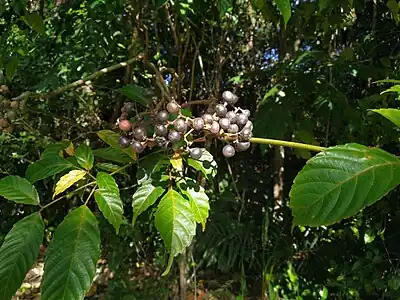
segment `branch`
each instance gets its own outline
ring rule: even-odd
[[[143,54],[139,54],[139,55],[133,58],[128,60],[102,69],[90,75],[67,85],[61,87],[53,91],[46,93],[40,93],[27,91],[23,93],[18,96],[11,99],[12,101],[17,100],[17,101],[26,99],[30,97],[35,98],[50,98],[60,94],[70,89],[76,88],[86,84],[86,82],[97,79],[103,75],[123,67],[125,67],[137,61],[139,61],[143,58]]]
[[[293,148],[302,149],[311,151],[320,152],[326,150],[326,149],[327,148],[318,146],[300,143],[278,140],[271,139],[257,138],[252,138],[249,140],[251,143],[260,144],[271,145],[288,147]]]

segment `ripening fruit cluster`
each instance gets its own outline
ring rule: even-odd
[[[148,147],[157,146],[167,148],[177,146],[188,153],[194,159],[199,159],[202,154],[201,148],[191,147],[193,143],[211,138],[217,138],[228,143],[223,148],[222,152],[225,157],[229,158],[235,155],[236,152],[246,151],[250,146],[250,139],[252,135],[253,124],[249,119],[250,115],[250,111],[239,107],[234,107],[239,98],[229,90],[222,93],[222,102],[208,107],[202,116],[193,118],[184,116],[182,113],[181,106],[173,100],[167,104],[165,108],[152,114],[150,120],[145,120],[141,118],[133,122],[129,119],[134,110],[134,105],[129,102],[124,104],[119,121],[119,127],[122,132],[120,136],[120,146],[125,148],[130,147],[137,153],[142,153]]]
[[[14,131],[14,125],[11,123],[16,119],[17,115],[17,111],[19,107],[19,102],[14,100],[15,101],[10,101],[10,100],[6,98],[9,94],[9,90],[7,86],[5,85],[1,85],[0,88],[0,131],[11,133]]]

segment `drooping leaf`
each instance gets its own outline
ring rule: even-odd
[[[209,177],[215,177],[215,176],[217,172],[217,164],[214,159],[212,155],[206,150],[202,148],[202,156],[198,159],[196,160],[186,156],[186,160],[188,164],[189,165],[198,171],[202,172],[204,176]]]
[[[10,231],[5,238],[4,242],[0,249],[0,299],[11,299],[21,285],[24,279],[26,274],[30,269],[37,258],[44,235],[44,224],[41,215],[38,213],[33,213],[14,224],[13,228]]]
[[[87,174],[86,171],[82,170],[73,170],[68,173],[60,178],[56,185],[56,187],[53,196],[54,200],[55,196],[63,192],[73,185],[74,184],[79,181]]]
[[[58,156],[46,156],[46,157],[35,162],[29,165],[26,171],[25,176],[31,183],[50,177],[54,175],[65,171],[74,168],[73,163],[69,161]]]
[[[96,271],[96,263],[100,253],[100,232],[98,226],[98,221],[88,207],[81,206],[69,212],[69,213],[55,231],[45,258],[44,271],[41,289],[41,300],[83,300],[87,291],[90,287]]]
[[[329,225],[351,216],[380,199],[400,183],[400,162],[397,157],[378,148],[371,148],[357,144],[348,144],[329,148],[313,157],[296,177],[290,192],[290,206],[293,212],[295,225],[308,225],[312,226]]]
[[[8,200],[18,203],[34,205],[38,205],[40,201],[36,188],[27,180],[18,176],[8,176],[0,180],[0,196],[2,196]]]
[[[107,148],[103,148],[95,149],[93,152],[94,155],[100,158],[111,161],[119,163],[127,163],[132,162],[132,158],[130,157],[126,154],[117,149],[111,148],[113,147],[109,147]]]
[[[142,160],[138,163],[138,167],[137,176],[138,184],[141,185],[146,182],[150,182],[150,184],[153,180],[158,183],[167,179],[165,173],[167,168],[170,164],[169,157],[164,154],[158,153],[154,153],[148,155]]]
[[[165,188],[158,186],[154,186],[150,183],[145,183],[138,188],[132,197],[133,216],[132,220],[132,224],[134,225],[138,216],[145,211],[152,205],[156,202],[159,197],[165,192]]]
[[[94,160],[94,156],[92,150],[87,145],[83,144],[76,149],[76,153],[75,155],[76,159],[80,166],[81,166],[87,170],[90,170],[93,166]]]
[[[193,179],[189,178],[185,178],[184,180],[178,181],[178,186],[182,193],[188,197],[191,208],[196,222],[202,224],[203,231],[205,230],[205,226],[209,213],[210,207],[209,203],[209,199],[203,187],[196,183]]]
[[[102,130],[96,133],[98,134],[98,135],[100,139],[101,139],[107,144],[113,148],[118,150],[128,155],[134,160],[136,160],[136,154],[133,150],[132,147],[124,148],[120,147],[119,142],[120,137],[119,134],[115,133],[114,131],[108,130]]]
[[[283,17],[285,26],[286,26],[287,23],[291,16],[291,7],[290,0],[275,0],[278,7]]]
[[[400,94],[400,85],[395,85],[391,87],[390,88],[385,90],[380,93],[382,95],[388,93],[395,93]]]
[[[400,127],[400,110],[398,109],[371,109],[371,111],[378,113],[386,118],[392,122],[397,126]]]
[[[95,199],[97,203],[99,208],[103,214],[106,219],[115,227],[117,234],[118,232],[123,220],[123,204],[120,198],[119,189],[117,184],[112,176],[108,174],[103,172],[99,172],[96,177],[99,189],[95,191]]]
[[[179,193],[173,190],[169,190],[160,201],[155,217],[155,225],[161,236],[167,249],[169,250],[170,254],[167,267],[162,275],[164,276],[168,274],[173,262],[173,258],[184,250],[188,246],[191,244],[195,231],[196,226],[194,216],[188,201],[183,198]]]
[[[121,88],[119,91],[129,99],[134,101],[144,106],[145,106],[149,105],[152,101],[152,93],[145,89],[137,85],[133,84],[129,85],[127,85]]]
[[[15,73],[17,70],[19,64],[19,60],[18,57],[14,56],[6,65],[5,70],[6,77],[10,80],[14,77]]]
[[[24,18],[25,22],[34,30],[40,34],[45,35],[45,26],[42,18],[38,12],[31,12],[33,13],[26,12]]]

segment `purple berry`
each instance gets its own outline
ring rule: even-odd
[[[189,150],[190,152],[190,154],[191,158],[196,159],[196,160],[200,158],[202,156],[202,152],[200,148],[193,148]]]
[[[193,121],[192,127],[197,131],[199,131],[203,130],[204,126],[204,120],[201,118],[195,118]]]
[[[239,129],[238,125],[234,124],[230,124],[229,128],[228,129],[228,133],[234,134],[238,133]]]
[[[238,97],[236,95],[229,91],[224,91],[222,95],[223,100],[232,105],[233,104],[234,104],[238,101]]]
[[[227,113],[227,108],[223,105],[221,104],[217,104],[215,108],[215,112],[218,117],[225,117]]]
[[[212,124],[213,120],[213,119],[212,115],[208,114],[205,114],[202,116],[202,120],[203,119],[205,124]]]
[[[213,122],[210,127],[210,132],[214,134],[218,134],[220,130],[220,126],[218,122],[214,121]]]
[[[161,124],[156,124],[158,125],[155,125],[154,131],[156,135],[157,136],[162,137],[167,135],[168,131],[165,125]]]
[[[141,142],[137,141],[133,141],[132,144],[133,151],[137,153],[141,153],[143,152],[145,148],[142,144]]]
[[[185,120],[183,119],[176,119],[174,123],[174,127],[176,131],[181,132],[185,132],[187,129],[187,124]]]
[[[157,115],[157,119],[159,122],[163,122],[167,121],[169,116],[167,111],[163,110],[164,111],[160,111]]]
[[[122,135],[120,137],[119,143],[122,148],[127,148],[130,144],[130,142],[128,138]]]
[[[147,135],[146,129],[144,127],[138,126],[140,127],[135,127],[134,130],[134,139],[138,141],[144,141],[146,139]]]
[[[225,145],[222,151],[223,155],[227,158],[229,158],[235,155],[235,151],[234,147],[230,145],[226,145],[226,147]]]
[[[237,120],[237,124],[240,126],[245,126],[248,120],[248,117],[244,114],[242,113],[238,115]]]
[[[178,142],[181,138],[181,134],[178,132],[174,130],[171,130],[168,135],[168,137],[169,141],[173,143]]]
[[[235,147],[236,151],[241,152],[246,151],[250,146],[250,142],[237,142],[236,144],[235,142]]]
[[[219,120],[219,124],[222,129],[227,130],[229,128],[230,124],[230,122],[228,118],[222,118]]]
[[[172,101],[168,103],[166,108],[168,112],[172,114],[176,114],[179,113],[180,109],[179,105],[173,100],[174,101]]]

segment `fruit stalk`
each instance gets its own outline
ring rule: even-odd
[[[259,138],[254,137],[249,139],[250,142],[256,144],[263,144],[268,145],[281,146],[299,149],[302,149],[316,152],[320,152],[325,150],[327,148],[313,145],[287,141],[271,139]]]

